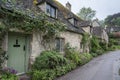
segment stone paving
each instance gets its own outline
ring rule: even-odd
[[[61,77],[55,80],[120,80],[120,76],[118,72],[119,72],[120,64],[120,51],[114,51],[112,52],[108,52],[108,53],[93,59],[92,61],[91,61],[85,65],[76,69]]]

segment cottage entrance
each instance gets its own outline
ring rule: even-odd
[[[28,41],[29,42],[27,35],[16,33],[9,33],[8,38],[8,67],[12,68],[18,71],[18,73],[25,73],[27,71],[28,67],[28,63],[29,53],[28,55],[29,51],[28,49],[29,47]]]

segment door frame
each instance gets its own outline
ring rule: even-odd
[[[29,69],[30,63],[31,49],[31,43],[30,45],[31,39],[31,34],[26,33],[28,34],[24,33],[18,32],[8,32],[7,35],[6,39],[7,41],[6,40],[7,46],[7,56],[9,54],[8,47],[9,49],[9,44],[8,46],[9,40],[9,36],[13,35],[11,34],[15,34],[18,35],[16,34],[21,35],[25,35],[25,39],[27,46],[26,45],[26,50],[25,55],[26,53],[25,59],[25,63],[27,63],[23,65],[25,66],[24,69],[25,67],[25,72],[19,73],[16,74],[18,75],[25,74]],[[6,63],[6,64],[8,68],[8,60]]]

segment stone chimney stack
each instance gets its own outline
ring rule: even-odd
[[[68,1],[66,4],[66,8],[71,11],[71,5]]]

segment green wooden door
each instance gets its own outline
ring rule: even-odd
[[[28,50],[27,45],[28,47],[27,42],[28,44],[26,36],[22,34],[13,33],[15,34],[12,33],[8,35],[8,67],[12,68],[18,71],[18,73],[22,73],[26,72],[27,67],[28,63],[28,53],[27,55]]]

